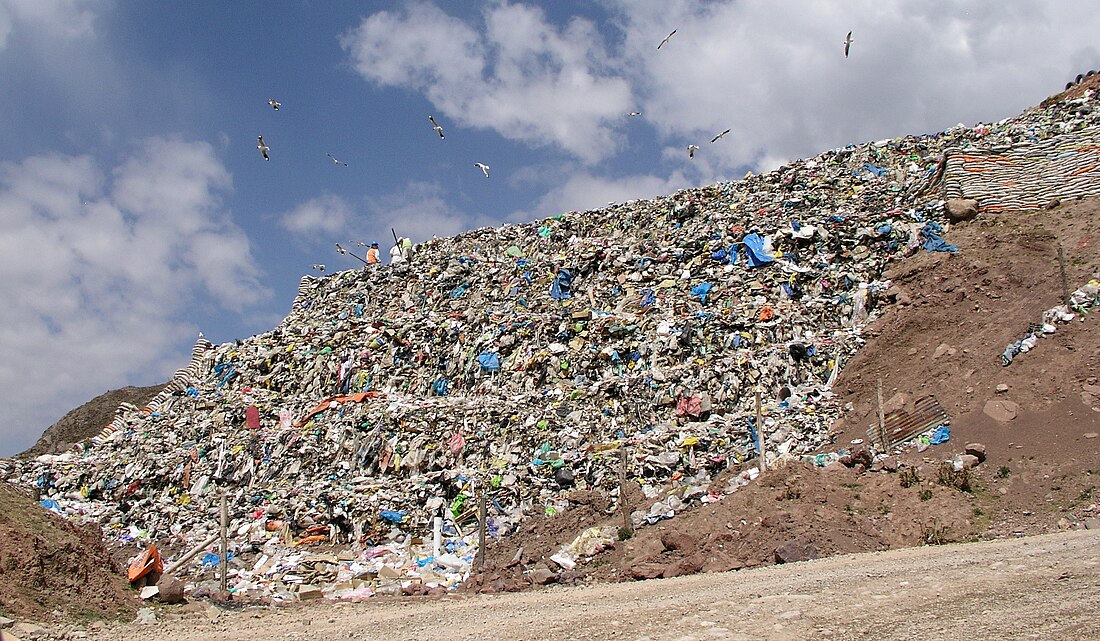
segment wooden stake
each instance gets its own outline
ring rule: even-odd
[[[1063,304],[1069,309],[1071,302],[1065,261],[1064,250],[1060,243],[1058,249],[1058,258],[1060,270],[1063,295]]]
[[[887,454],[890,448],[890,443],[887,437],[884,421],[884,412],[881,379],[877,379],[877,410],[879,433],[880,439],[882,444],[883,452]]]
[[[619,452],[619,507],[622,517],[624,534],[633,536],[633,530],[630,512],[630,508],[627,501],[627,453],[625,441],[620,445]]]
[[[201,543],[190,550],[182,556],[176,561],[165,569],[164,574],[174,575],[180,568],[196,555],[200,552],[204,550],[209,546],[219,540],[221,533],[212,535]]]
[[[755,391],[755,412],[756,426],[757,446],[759,454],[759,467],[761,473],[767,470],[766,453],[764,447],[765,438],[762,417],[761,401],[759,389]]]
[[[220,496],[220,572],[221,589],[223,592],[227,591],[228,578],[227,573],[228,568],[227,557],[228,548],[227,531],[228,522],[227,501],[226,495],[223,490]]]
[[[486,552],[486,491],[483,487],[479,495],[478,506],[478,549],[475,562],[476,569],[480,570],[484,567]]]

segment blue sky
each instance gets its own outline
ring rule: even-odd
[[[355,268],[356,260],[335,254],[334,243],[378,240],[386,251],[391,227],[417,241],[487,225],[524,221],[743,176],[837,146],[1006,118],[1056,92],[1077,73],[1100,66],[1100,14],[1085,0],[815,2],[651,0],[437,2],[0,0],[0,345],[0,456],[22,450],[66,411],[109,389],[162,382],[186,362],[198,331],[218,343],[267,331],[287,313],[300,277],[320,262],[332,270]],[[264,135],[272,160],[261,159],[255,136]],[[842,42],[848,29],[856,39],[846,60]],[[429,113],[445,128],[445,141],[430,128]],[[709,138],[728,127],[732,133],[713,145]],[[677,32],[659,52],[656,47],[673,28]],[[490,164],[488,180],[473,163]],[[702,147],[690,160],[687,144]]]

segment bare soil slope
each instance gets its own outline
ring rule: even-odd
[[[0,483],[0,615],[43,620],[56,611],[66,617],[109,617],[132,616],[137,604],[120,569],[114,562],[105,546],[98,528],[81,528],[41,507],[26,492],[6,483]]]

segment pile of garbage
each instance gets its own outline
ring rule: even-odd
[[[838,148],[763,175],[523,224],[484,228],[416,245],[399,262],[303,279],[290,313],[276,328],[245,340],[215,345],[200,337],[189,363],[147,407],[123,405],[102,434],[70,452],[0,465],[0,477],[38,489],[46,505],[73,519],[98,523],[113,543],[172,552],[163,561],[198,594],[212,590],[222,562],[229,566],[228,589],[236,595],[284,600],[324,597],[353,600],[410,589],[450,589],[467,579],[478,548],[479,500],[484,497],[487,544],[520,528],[527,516],[568,510],[571,490],[596,490],[617,504],[622,480],[640,485],[649,502],[629,508],[636,527],[668,518],[690,505],[712,501],[754,479],[760,456],[770,464],[829,448],[829,425],[842,413],[829,389],[847,360],[862,346],[861,330],[891,298],[890,283],[879,278],[888,263],[918,251],[950,251],[942,195],[946,149],[975,149],[1068,136],[1095,122],[1092,93],[997,123]],[[611,541],[613,533],[587,529],[553,561],[569,569]],[[226,559],[216,544],[222,496],[228,509]],[[711,486],[717,473],[736,467],[744,471],[719,492]]]

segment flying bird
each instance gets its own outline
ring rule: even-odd
[[[483,172],[485,177],[488,178],[489,176],[489,166],[486,164],[477,162],[473,165],[478,168]]]
[[[722,132],[718,134],[713,138],[712,138],[710,142],[713,143],[720,139],[731,132],[731,129],[727,129]]]
[[[257,148],[260,152],[265,160],[269,160],[269,147],[265,143],[261,135],[259,135]]]
[[[637,111],[636,111],[629,112],[628,116],[640,116],[641,114],[642,113]]]
[[[430,115],[428,118],[431,123],[433,128],[442,140],[445,138],[442,126],[437,123],[434,119],[434,116]]]
[[[845,39],[843,43],[844,45],[844,54],[847,59],[849,54],[850,44],[855,41],[852,37],[852,31],[849,31],[847,34]]]
[[[694,158],[695,151],[699,149],[699,148],[696,144],[691,144],[687,147],[689,155],[689,158]]]
[[[331,154],[325,154],[335,163],[333,164],[347,166],[349,165],[345,162],[341,161],[336,158]]]
[[[314,264],[311,268],[320,272],[325,272],[326,268],[327,267],[323,264]]]
[[[269,105],[274,109],[272,110],[279,110],[281,106],[281,103],[277,102],[276,100],[272,98],[267,101]]]
[[[658,46],[656,50],[660,50],[662,46],[664,46],[678,30],[674,30],[667,35],[661,42]]]

